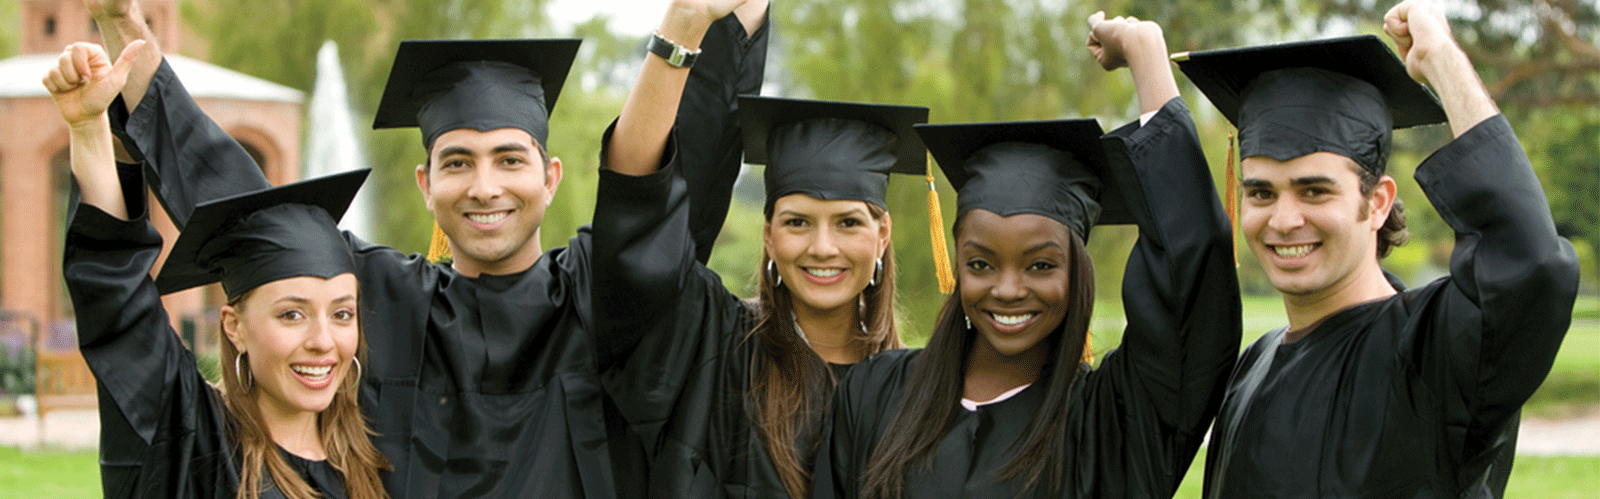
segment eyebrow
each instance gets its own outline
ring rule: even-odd
[[[1062,247],[1058,242],[1051,240],[1036,245],[1027,249],[1021,253],[1025,255],[1051,248],[1062,249]],[[970,247],[980,251],[993,254],[994,251],[974,241],[969,240],[963,242],[962,246],[966,247]]]
[[[499,145],[492,149],[491,153],[496,154],[511,152],[526,152],[530,150],[527,146],[520,143],[513,142]]]
[[[526,152],[530,150],[529,147],[520,143],[512,142],[499,145],[490,150],[492,154],[500,154],[510,152]],[[440,150],[439,155],[441,158],[455,155],[472,155],[472,150],[462,146],[448,146]]]
[[[1301,187],[1315,185],[1321,185],[1338,184],[1332,177],[1318,175],[1314,176],[1301,177],[1290,180],[1290,186]],[[1265,189],[1274,187],[1270,181],[1259,179],[1243,179],[1240,183],[1242,187],[1249,188],[1260,188]]]

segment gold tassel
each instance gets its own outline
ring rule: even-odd
[[[943,226],[942,213],[933,175],[930,167],[926,176],[930,189],[928,193],[928,204],[931,238],[939,287],[942,294],[948,294],[954,291],[955,284],[947,247]]]
[[[1081,362],[1092,365],[1095,359],[1092,344],[1092,335],[1086,333]]]
[[[1235,266],[1239,267],[1237,235],[1239,224],[1239,216],[1240,200],[1237,195],[1238,183],[1235,166],[1235,136],[1231,131],[1228,137],[1228,144],[1225,177],[1225,187],[1224,204],[1226,213],[1229,219],[1230,229],[1230,238]]]
[[[451,254],[447,237],[439,226],[435,223],[433,227],[432,235],[427,255],[427,260],[431,262],[438,263],[451,258]]]

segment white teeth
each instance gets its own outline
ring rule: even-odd
[[[504,219],[509,214],[506,212],[499,212],[492,214],[468,214],[467,217],[475,222],[487,224],[490,223],[494,223]]]
[[[1033,318],[1036,314],[1008,315],[990,314],[994,319],[1001,324],[1010,326],[1019,324]]]
[[[1316,246],[1312,244],[1303,244],[1305,245],[1287,246],[1273,246],[1274,251],[1278,256],[1286,258],[1296,258],[1304,256],[1310,252]]]
[[[317,378],[323,377],[329,374],[333,368],[333,366],[329,365],[317,367],[298,365],[292,365],[291,369],[297,373],[304,375],[308,377]]]
[[[843,269],[822,269],[806,268],[805,271],[811,275],[823,278],[828,278],[833,277],[841,273]]]

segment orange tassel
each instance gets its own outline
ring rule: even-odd
[[[1240,200],[1238,196],[1238,182],[1235,165],[1235,135],[1230,132],[1228,138],[1227,161],[1226,159],[1224,207],[1230,222],[1230,240],[1233,252],[1233,258],[1237,269],[1239,265],[1237,235],[1239,223]]]
[[[427,260],[431,262],[438,263],[450,259],[452,255],[449,248],[447,236],[443,233],[441,228],[435,223],[433,227],[432,235],[427,255]]]
[[[930,232],[939,287],[942,294],[948,294],[953,292],[955,283],[947,248],[947,244],[943,230],[942,214],[931,166],[926,177],[930,188],[928,195],[928,206],[930,226]]]
[[[1095,359],[1092,344],[1092,335],[1086,334],[1083,349],[1083,354],[1080,362],[1093,365]]]

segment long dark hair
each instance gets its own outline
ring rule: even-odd
[[[863,476],[862,498],[901,498],[905,487],[904,476],[914,466],[931,466],[931,456],[960,413],[967,361],[978,333],[966,328],[958,277],[957,290],[946,299],[928,345],[915,362],[897,412],[874,449]],[[1039,378],[1046,395],[1017,442],[1011,443],[1017,453],[995,473],[1004,480],[1024,478],[1026,492],[1048,479],[1050,493],[1058,493],[1064,486],[1067,419],[1069,415],[1069,387],[1075,382],[1092,314],[1094,299],[1093,266],[1081,238],[1067,230],[1070,239],[1069,252],[1070,267],[1066,317],[1046,339],[1052,352]],[[954,232],[959,240],[961,220],[956,221]]]
[[[263,477],[286,497],[292,499],[312,499],[319,496],[282,456],[267,430],[257,399],[261,392],[242,382],[232,363],[240,354],[233,341],[221,341],[222,364],[221,395],[234,448],[239,455],[240,482],[236,497],[240,499],[259,498],[263,489]],[[352,499],[383,499],[389,497],[382,485],[379,471],[389,469],[389,463],[370,441],[371,431],[358,406],[358,392],[361,382],[357,373],[347,373],[329,406],[317,415],[319,437],[330,465],[343,476],[346,495]],[[355,359],[364,360],[366,356],[365,334],[363,329],[358,331],[359,339]],[[253,292],[245,292],[228,304],[242,312],[242,305]]]
[[[755,340],[760,347],[752,359],[750,389],[747,398],[755,424],[763,439],[769,455],[787,492],[795,499],[809,497],[812,485],[811,460],[821,442],[820,438],[800,438],[817,434],[830,406],[832,389],[837,380],[822,358],[813,352],[794,329],[793,296],[788,287],[778,285],[765,270],[771,258],[763,251],[758,279],[758,321],[746,341]],[[884,250],[882,275],[877,277],[877,284],[866,287],[860,295],[858,313],[862,328],[853,339],[863,345],[867,354],[903,347],[895,328],[895,266],[892,243]],[[874,203],[867,202],[868,211],[875,220],[882,221],[887,212]]]

